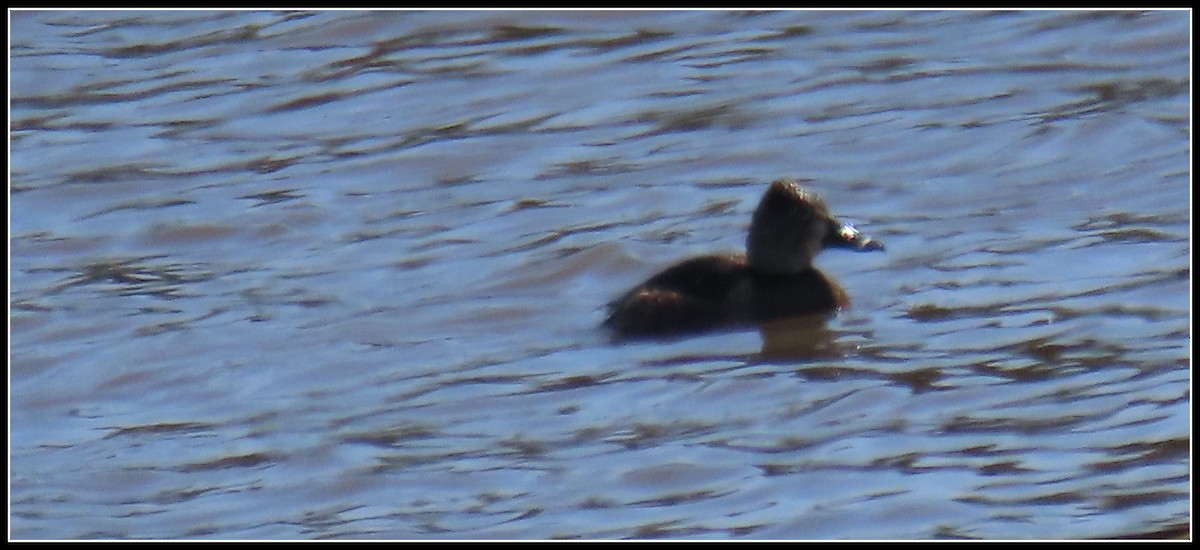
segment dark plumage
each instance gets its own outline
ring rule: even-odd
[[[695,257],[660,272],[610,304],[610,315],[604,324],[622,338],[692,333],[732,326],[752,325],[795,316],[832,312],[848,304],[848,297],[836,283],[812,267],[812,259],[825,247],[843,247],[862,251],[883,250],[883,246],[837,220],[818,196],[785,179],[771,184],[754,213],[747,241],[748,254]]]

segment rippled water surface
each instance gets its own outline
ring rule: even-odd
[[[11,11],[10,536],[14,538],[416,539],[619,538],[776,539],[1081,538],[1188,532],[1190,521],[1190,12],[861,11],[413,12]],[[666,265],[691,255],[740,249],[751,210],[769,181],[784,176],[802,179],[847,220],[889,245],[885,254],[824,253],[817,263],[848,290],[854,306],[825,321],[618,346],[598,329],[606,302]]]

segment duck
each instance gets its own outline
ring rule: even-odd
[[[838,220],[819,196],[790,179],[778,179],[770,184],[753,213],[746,241],[746,252],[700,256],[683,261],[656,274],[609,303],[607,317],[602,324],[619,339],[678,336],[743,326],[762,325],[784,319],[813,315],[827,315],[847,307],[851,301],[842,287],[812,265],[814,258],[825,248],[848,249],[861,252],[886,250],[883,243]]]

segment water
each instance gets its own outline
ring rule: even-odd
[[[1190,13],[1186,11],[379,12],[20,11],[11,13],[10,304],[10,537],[18,539],[473,539],[620,538],[797,539],[1066,538],[1190,535]],[[805,179],[843,218],[888,244],[886,254],[824,253],[817,262],[854,297],[853,307],[822,323],[614,346],[598,328],[607,301],[674,260],[741,247],[750,211],[770,179]]]

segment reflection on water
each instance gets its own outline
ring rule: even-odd
[[[1186,11],[533,11],[62,11],[13,11],[10,50],[10,525],[16,539],[544,539],[548,538],[843,539],[1188,537],[1190,526],[1190,13]],[[888,245],[887,255],[822,254],[816,264],[844,287],[854,304],[831,318],[807,318],[685,339],[613,345],[598,327],[609,299],[684,257],[738,250],[763,184],[794,176]]]
[[[837,336],[829,330],[823,317],[819,316],[810,316],[779,320],[761,327],[762,343],[762,356],[769,358],[818,358],[833,359],[843,355],[839,352]]]

